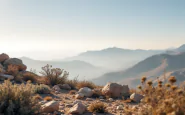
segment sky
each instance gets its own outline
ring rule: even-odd
[[[131,49],[163,49],[171,47],[177,47],[185,43],[185,0],[0,0],[0,53],[3,52],[7,53],[11,56],[18,57],[25,56],[37,59],[49,60],[50,59],[61,59],[65,57],[76,55],[81,52],[84,52],[88,50],[98,50],[110,47],[117,47]]]

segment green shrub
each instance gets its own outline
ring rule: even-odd
[[[25,86],[24,84],[18,85],[17,84],[13,85],[12,84],[10,81],[6,80],[3,84],[0,84],[0,113],[2,113],[6,115],[29,115],[38,114],[38,113],[40,106],[36,104],[38,103],[34,98],[33,93],[34,95],[33,89],[33,85],[32,85],[29,83],[28,82]]]

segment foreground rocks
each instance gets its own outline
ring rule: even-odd
[[[9,56],[7,54],[3,53],[1,54],[0,55],[0,63],[4,62],[5,60],[9,59]]]
[[[83,104],[79,102],[80,103],[75,104],[69,111],[69,114],[83,114],[85,112],[86,108]]]
[[[43,109],[41,111],[44,113],[50,113],[56,111],[60,110],[59,109],[59,103],[61,102],[57,101],[52,101],[48,102],[43,105],[42,106],[41,108]]]
[[[7,74],[0,73],[0,80],[7,80],[5,79],[13,80],[14,78],[14,76],[10,75],[5,75]]]
[[[116,98],[124,96],[128,96],[129,94],[129,90],[128,85],[122,85],[115,83],[107,83],[107,86],[106,84],[102,90],[102,93],[105,95],[112,97],[112,98]]]
[[[5,60],[3,64],[6,69],[7,69],[9,65],[12,65],[17,66],[19,71],[25,71],[27,68],[27,66],[23,64],[22,60],[21,60],[17,58],[12,58]]]
[[[85,88],[81,88],[78,92],[78,94],[81,94],[85,96],[86,97],[91,97],[93,95],[93,91],[89,88],[87,87],[83,87]]]
[[[133,93],[130,97],[130,99],[134,101],[135,102],[139,103],[141,100],[142,99],[145,97],[139,94]]]

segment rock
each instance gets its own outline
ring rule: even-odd
[[[86,98],[86,101],[92,101],[94,100],[90,98]]]
[[[115,101],[111,98],[109,98],[109,101],[111,102]]]
[[[52,101],[48,102],[41,106],[41,111],[45,113],[50,113],[56,111],[60,110],[59,109],[59,103],[61,102],[57,101]]]
[[[3,53],[1,54],[0,55],[0,63],[4,62],[5,60],[9,59],[9,56],[7,54]]]
[[[100,96],[99,99],[104,99],[104,97],[102,96]]]
[[[140,102],[142,98],[143,99],[145,97],[139,94],[133,93],[130,97],[130,99],[136,102]]]
[[[85,112],[86,108],[82,103],[78,103],[76,104],[69,110],[69,114],[83,114]]]
[[[2,64],[0,64],[0,73],[5,73],[5,72],[4,68]]]
[[[105,101],[105,99],[100,99],[100,101]]]
[[[82,99],[84,96],[84,94],[80,93],[78,94],[76,94],[75,97],[77,99]]]
[[[128,96],[129,94],[129,90],[128,85],[122,85],[115,83],[107,83],[107,86],[106,84],[102,90],[102,93],[107,96],[111,96],[109,97],[115,98],[124,96]]]
[[[53,90],[57,92],[60,92],[61,90],[59,86],[57,85],[56,85],[52,87]]]
[[[119,105],[118,107],[117,105],[117,110],[123,110],[124,106],[123,108],[123,105]]]
[[[18,66],[19,71],[25,71],[27,68],[27,66],[23,64],[22,60],[21,60],[17,58],[12,58],[5,60],[3,64],[6,69],[7,69],[9,65],[13,65]]]
[[[68,84],[64,84],[59,87],[62,88],[60,89],[71,90],[71,88]]]
[[[79,100],[75,100],[73,103],[73,105],[77,104],[78,103],[83,103]]]
[[[5,75],[7,74],[0,73],[0,79],[3,80],[8,79],[13,80],[14,78],[14,76],[10,75]]]
[[[93,91],[89,88],[87,87],[83,87],[85,88],[82,88],[77,92],[82,94],[86,97],[91,97],[93,95]]]

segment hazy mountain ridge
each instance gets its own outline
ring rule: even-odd
[[[23,60],[23,62],[27,65],[28,69],[28,70],[32,68],[32,69],[36,69],[37,73],[41,71],[41,67],[46,66],[44,65],[49,64],[53,66],[54,67],[60,68],[65,70],[69,72],[70,76],[68,77],[73,78],[79,75],[79,79],[90,79],[96,77],[94,76],[99,76],[106,72],[107,72],[109,71],[105,69],[100,67],[97,67],[93,65],[86,62],[77,60],[69,61],[46,61],[34,60],[26,57],[22,57],[19,59]]]
[[[81,60],[93,64],[91,65],[99,66],[110,69],[111,70],[115,71],[128,68],[132,66],[143,59],[156,54],[159,54],[165,51],[161,50],[143,50],[139,49],[135,50],[125,49],[114,47],[111,48],[107,48],[102,50],[96,51],[89,51],[82,53],[77,56],[66,58],[65,60],[69,61],[74,60]]]
[[[113,81],[124,83],[128,83],[133,85],[137,82],[132,83],[130,83],[134,81],[138,81],[141,76],[145,76],[146,75],[150,77],[151,78],[153,78],[149,76],[156,76],[160,75],[165,71],[163,70],[170,71],[174,71],[180,69],[185,68],[185,52],[179,54],[178,55],[162,54],[152,56],[138,63],[134,66],[128,69],[123,71],[113,72],[107,73],[100,77],[95,79],[93,79],[93,81],[99,84],[105,84],[106,82]],[[103,82],[100,82],[101,81]]]

